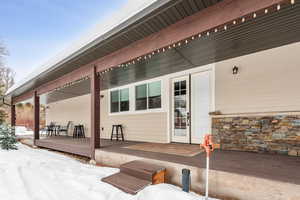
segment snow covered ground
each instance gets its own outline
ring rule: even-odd
[[[81,199],[90,200],[162,200],[166,199],[179,200],[200,200],[205,198],[193,193],[188,193],[182,192],[180,188],[172,185],[165,184],[150,186],[146,188],[134,196],[127,194],[108,184],[101,182],[101,178],[108,176],[119,171],[114,168],[98,167],[81,163],[73,159],[66,156],[45,150],[35,149],[19,144],[18,145],[19,150],[15,151],[8,151],[0,150],[0,199],[11,200],[83,200]]]
[[[22,126],[16,126],[15,129],[16,136],[24,136],[33,135],[33,131],[27,129],[26,127]]]

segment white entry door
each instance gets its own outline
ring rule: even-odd
[[[189,76],[183,76],[185,77],[176,78],[172,80],[172,142],[190,143],[190,129],[189,127],[190,125],[189,102],[190,100],[189,97]]]
[[[178,78],[172,79],[172,142],[191,143],[195,144],[199,144],[203,142],[203,138],[205,134],[210,133],[211,130],[210,127],[211,124],[209,115],[211,98],[210,71],[205,71]]]
[[[191,143],[198,144],[203,143],[203,139],[205,134],[210,133],[211,129],[210,127],[211,123],[210,116],[209,117],[211,98],[211,89],[210,82],[211,84],[210,77],[210,71],[207,71],[198,73],[191,75]]]

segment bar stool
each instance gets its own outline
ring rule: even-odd
[[[75,125],[74,128],[73,134],[73,138],[85,138],[85,133],[84,126],[82,125]]]
[[[80,125],[80,136],[81,138],[85,138],[85,130],[84,125]]]
[[[121,124],[116,124],[118,125],[112,125],[111,139],[112,141],[115,137],[118,142],[120,136],[122,139],[123,142],[124,140],[124,138],[122,126]],[[116,130],[116,132],[114,135],[114,130]],[[119,131],[120,129],[120,133]]]

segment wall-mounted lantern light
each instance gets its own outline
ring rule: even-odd
[[[235,65],[232,69],[232,71],[233,75],[234,75],[238,74],[239,68],[236,66]]]

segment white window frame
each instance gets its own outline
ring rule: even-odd
[[[154,110],[158,110],[162,108],[162,103],[163,105],[162,98],[162,81],[160,80],[157,80],[153,81],[149,81],[146,83],[136,84],[134,88],[135,92],[134,91],[135,98],[134,103],[135,101],[135,106],[134,108],[136,112],[143,111]],[[161,103],[161,107],[159,108],[149,108],[149,84],[153,83],[156,82],[160,82],[160,91]],[[136,110],[136,88],[137,86],[141,86],[142,85],[146,85],[146,93],[147,97],[145,98],[147,98],[146,105],[146,109],[140,110]]]
[[[164,81],[162,77],[158,77],[160,78],[156,78],[138,82],[122,86],[114,88],[108,90],[108,110],[109,116],[118,115],[138,114],[154,113],[159,112],[167,112],[165,111],[165,107],[166,103],[164,101],[166,92],[163,90],[164,86]],[[136,101],[135,103],[136,95],[135,87],[139,85],[147,84],[147,96],[148,94],[148,83],[157,82],[155,81],[160,81],[161,85],[161,108],[149,109],[148,108],[148,98],[147,101],[147,109],[143,110],[135,110],[136,106]],[[130,106],[129,107],[129,111],[118,112],[112,113],[111,112],[110,92],[113,91],[122,89],[126,89],[124,88],[129,88],[129,102]]]
[[[131,108],[131,100],[130,96],[131,92],[129,87],[122,87],[118,88],[115,88],[111,90],[109,90],[109,99],[108,97],[109,101],[108,100],[109,107],[109,114],[113,114],[126,113],[130,112]],[[124,89],[128,89],[129,91],[129,110],[127,111],[121,111],[121,95],[120,91]],[[117,112],[111,112],[111,93],[116,91],[117,91],[118,91],[119,95],[118,94],[119,98],[119,111]]]

